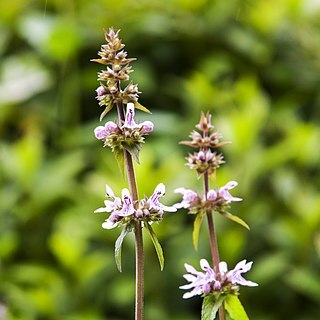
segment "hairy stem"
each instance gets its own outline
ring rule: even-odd
[[[135,320],[143,320],[144,314],[144,255],[143,244],[142,227],[141,222],[136,221],[134,230],[135,234],[135,242],[136,264],[136,280],[135,303]],[[138,193],[133,162],[132,157],[128,151],[124,149],[124,154],[125,160],[130,191],[133,201],[138,201]],[[122,103],[117,104],[118,115],[120,123],[121,123],[125,120],[125,116]]]

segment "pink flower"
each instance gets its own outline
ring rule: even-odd
[[[125,128],[133,130],[139,130],[143,133],[149,133],[153,131],[153,127],[154,127],[153,123],[150,121],[145,121],[141,123],[137,124],[134,120],[135,113],[134,104],[132,103],[128,103],[127,106],[126,116],[125,117],[125,121],[122,127],[121,126],[121,130],[124,130]]]
[[[134,214],[135,210],[134,208],[132,199],[128,189],[123,189],[122,192],[122,208],[119,212],[119,215],[122,216],[128,216]]]
[[[221,274],[226,276],[227,280],[233,284],[237,284],[245,286],[258,286],[258,284],[254,282],[250,281],[247,280],[242,277],[241,274],[247,272],[251,269],[253,262],[248,262],[247,264],[246,260],[243,260],[237,264],[234,269],[233,269],[229,271],[227,269],[227,265],[225,262],[221,262],[219,266],[220,272]]]
[[[229,181],[225,186],[220,188],[218,191],[218,197],[219,197],[223,198],[226,202],[227,203],[238,201],[242,201],[242,198],[234,197],[229,193],[229,190],[232,189],[238,185],[239,184],[235,181]]]
[[[160,203],[159,200],[159,199],[165,195],[165,185],[162,183],[161,183],[157,185],[153,193],[149,199],[147,200],[147,204],[148,204],[150,209],[154,209],[159,211],[161,212],[165,211],[170,212],[174,212],[178,210],[174,207],[170,206],[166,206]]]
[[[94,133],[97,139],[102,140],[108,138],[109,134],[115,132],[118,130],[118,126],[115,122],[109,121],[104,125],[106,126],[99,126],[95,128]]]
[[[246,260],[239,262],[234,269],[228,271],[226,262],[219,262],[219,273],[216,273],[210,266],[207,260],[201,258],[200,263],[201,269],[205,272],[198,271],[190,265],[186,264],[185,263],[185,267],[188,273],[183,276],[189,283],[178,288],[186,290],[193,289],[183,295],[184,300],[185,299],[198,295],[205,295],[216,292],[222,292],[227,293],[232,291],[233,292],[240,289],[234,285],[254,286],[258,286],[258,284],[254,282],[244,279],[240,274],[247,272],[251,269],[252,262],[247,263]]]
[[[192,202],[195,202],[199,200],[200,198],[196,192],[190,189],[180,188],[178,188],[173,191],[176,193],[178,193],[183,195],[183,200],[179,203],[177,203],[173,206],[178,209],[183,208],[189,208]]]
[[[151,121],[145,121],[140,124],[141,128],[141,132],[144,133],[149,133],[153,131],[154,125]]]
[[[101,96],[105,94],[105,88],[103,86],[99,86],[96,90],[97,96]]]

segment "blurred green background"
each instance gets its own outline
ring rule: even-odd
[[[189,149],[177,143],[185,139],[199,119],[200,111],[210,110],[217,130],[234,143],[223,148],[227,162],[217,173],[217,185],[236,179],[239,183],[233,194],[244,198],[244,202],[234,204],[231,211],[250,223],[251,232],[220,217],[216,218],[221,258],[231,267],[244,258],[254,261],[253,269],[246,277],[261,284],[256,288],[241,288],[241,299],[252,320],[320,320],[320,146],[320,2],[316,0],[214,0],[89,0],[5,0],[0,2],[0,277],[0,319],[107,320],[134,319],[134,247],[132,235],[125,240],[123,251],[123,274],[117,272],[113,256],[114,243],[121,229],[103,230],[100,225],[107,215],[94,215],[93,211],[103,204],[106,182],[118,193],[127,184],[121,178],[111,152],[94,138],[93,130],[99,123],[100,110],[95,99],[96,75],[101,66],[90,62],[104,41],[103,28],[118,27],[130,57],[137,57],[132,76],[142,93],[139,101],[153,112],[152,116],[138,112],[137,117],[154,121],[155,129],[143,148],[137,173],[140,196],[149,195],[161,180],[167,187],[167,194],[163,202],[170,205],[179,199],[172,191],[177,187],[202,188],[201,183],[183,163]],[[164,248],[166,260],[165,270],[161,273],[150,239],[146,237],[146,289],[145,320],[192,320],[200,318],[201,297],[184,301],[178,286],[183,284],[184,261],[199,267],[199,258],[210,258],[206,225],[202,229],[199,252],[194,252],[191,237],[193,217],[182,211],[166,216],[162,224],[154,227]],[[117,116],[112,112],[107,119],[113,119]]]

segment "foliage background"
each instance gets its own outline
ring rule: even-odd
[[[221,257],[231,266],[244,258],[255,261],[248,278],[261,284],[256,288],[242,288],[241,298],[251,318],[257,320],[314,320],[320,318],[320,230],[320,172],[319,168],[320,112],[320,6],[317,0],[259,0],[253,1],[195,0],[65,0],[4,0],[0,4],[0,258],[0,319],[61,319],[65,320],[132,319],[134,294],[134,253],[132,237],[125,240],[123,253],[124,269],[122,275],[117,272],[113,257],[113,247],[120,230],[105,231],[100,226],[105,216],[92,214],[104,201],[104,186],[107,181],[118,193],[125,184],[118,172],[112,154],[95,139],[92,132],[98,124],[99,108],[95,99],[96,73],[101,66],[89,62],[104,41],[102,29],[112,26],[119,28],[130,57],[137,57],[132,75],[143,93],[139,101],[153,111],[152,118],[139,113],[140,118],[155,121],[155,132],[148,138],[141,155],[142,165],[137,168],[140,195],[151,193],[156,184],[162,181],[167,185],[166,203],[172,203],[178,199],[172,192],[176,187],[202,186],[184,165],[184,158],[189,150],[177,144],[179,140],[185,139],[197,121],[201,110],[211,110],[217,130],[234,143],[224,148],[227,163],[218,172],[217,181],[220,185],[229,180],[236,180],[240,183],[234,193],[246,200],[233,206],[232,211],[248,222],[252,230],[248,232],[237,225],[216,217]],[[166,259],[165,271],[160,272],[151,241],[146,237],[146,320],[199,319],[201,299],[182,300],[178,286],[183,284],[184,262],[197,265],[200,258],[209,256],[206,227],[202,229],[199,252],[194,252],[191,239],[193,217],[182,212],[168,215],[156,231],[164,248]]]

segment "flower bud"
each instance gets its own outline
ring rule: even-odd
[[[96,90],[98,96],[101,96],[105,94],[106,92],[105,93],[105,88],[103,86],[99,86]]]
[[[210,201],[215,201],[217,198],[217,192],[214,190],[209,190],[209,192],[207,194],[207,200]]]
[[[105,130],[108,132],[114,132],[118,130],[118,126],[115,122],[109,121],[105,124]]]
[[[105,138],[106,134],[107,134],[106,129],[104,126],[97,126],[99,127],[95,128],[94,133],[96,138],[100,140]]]
[[[154,126],[152,122],[150,121],[145,121],[140,125],[142,125],[141,130],[142,133],[149,133],[153,131]]]
[[[135,212],[135,214],[136,218],[140,218],[143,217],[143,211],[141,209],[137,209]]]

